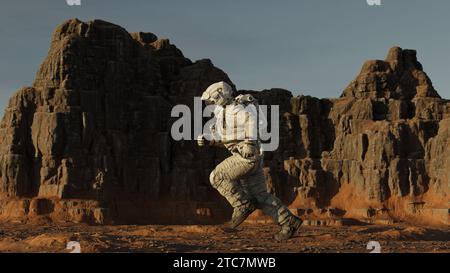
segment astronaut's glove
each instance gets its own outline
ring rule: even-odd
[[[197,137],[197,142],[198,146],[202,147],[205,146],[210,146],[214,145],[215,141],[211,140],[213,141],[208,141],[203,134]]]
[[[199,135],[197,138],[197,142],[198,146],[202,147],[206,145],[207,140],[205,139],[204,135]]]

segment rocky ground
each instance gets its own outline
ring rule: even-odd
[[[296,236],[288,242],[280,243],[272,240],[272,236],[277,230],[277,226],[270,224],[245,224],[236,232],[230,232],[222,226],[208,226],[192,225],[186,226],[140,225],[90,226],[81,224],[72,225],[4,223],[0,225],[0,252],[71,252],[67,248],[68,241],[79,241],[81,252],[315,252],[361,252],[366,253],[371,251],[366,248],[369,241],[379,241],[381,248],[381,252],[417,252],[450,253],[450,231],[448,227],[436,227],[414,226],[404,224],[386,225],[366,225],[334,227],[330,226],[304,226]]]

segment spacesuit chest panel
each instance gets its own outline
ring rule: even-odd
[[[257,140],[257,135],[256,120],[257,118],[254,113],[252,113],[246,109],[243,105],[239,104],[232,104],[220,109],[216,114],[216,125],[215,127],[219,136],[223,142],[238,141],[236,142],[242,141],[246,139],[250,139]]]

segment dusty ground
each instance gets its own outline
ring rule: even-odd
[[[68,224],[62,225],[49,224],[39,225],[27,225],[16,223],[2,223],[0,227],[0,252],[71,252],[66,248],[69,241],[76,241],[80,243],[81,252],[371,252],[366,249],[368,241],[378,241],[381,246],[381,252],[445,252],[450,253],[450,227],[444,227],[438,228],[434,227],[412,226],[401,224],[387,226],[373,225],[360,226],[322,227],[304,226],[294,238],[285,243],[278,243],[271,239],[272,235],[277,231],[277,226],[270,224],[245,224],[236,232],[228,232],[221,226],[162,226],[158,225],[138,226],[134,225],[104,226],[73,225]]]

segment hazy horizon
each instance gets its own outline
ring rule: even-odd
[[[0,11],[0,32],[3,39],[0,45],[0,108],[2,112],[12,94],[21,87],[31,85],[39,66],[47,54],[53,30],[64,21],[71,18],[78,18],[84,21],[100,19],[122,26],[130,32],[153,32],[159,37],[168,38],[192,61],[208,58],[218,67],[225,71],[238,88],[258,90],[274,88],[283,88],[289,90],[295,95],[304,94],[322,98],[327,97],[332,98],[339,97],[342,91],[359,72],[363,63],[370,59],[384,59],[392,45],[417,50],[419,60],[442,98],[450,98],[450,80],[448,76],[450,57],[447,53],[450,43],[448,34],[450,2],[446,0],[436,0],[431,3],[421,0],[384,0],[381,7],[369,7],[365,0],[351,0],[338,2],[330,0],[314,1],[264,1],[246,0],[234,3],[214,0],[169,1],[155,0],[151,1],[81,0],[82,6],[68,6],[65,0],[45,0],[39,1],[5,0]]]

